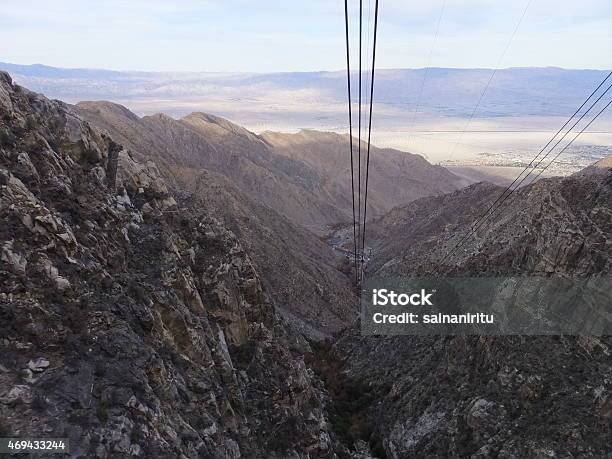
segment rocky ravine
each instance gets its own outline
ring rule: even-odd
[[[368,457],[390,458],[437,457],[508,458],[597,458],[612,457],[612,337],[562,336],[466,337],[362,337],[356,328],[343,333],[335,342],[319,347],[317,367],[334,395],[329,417],[347,443],[352,443]],[[612,175],[595,174],[543,180],[520,191],[517,198],[498,215],[493,225],[483,230],[444,264],[444,273],[460,277],[483,276],[609,276],[612,271]],[[393,211],[370,226],[375,255],[369,270],[376,276],[430,275],[444,254],[461,238],[502,189],[486,184],[479,184],[445,196],[420,200]]]
[[[272,308],[258,275],[238,240],[197,202],[175,202],[153,162],[137,163],[126,150],[76,116],[69,107],[12,84],[8,74],[0,74],[0,353],[0,436],[70,437],[73,457],[330,457],[333,444],[325,417],[323,395],[302,356],[309,346],[289,330]]]

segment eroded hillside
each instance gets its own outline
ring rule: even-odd
[[[421,156],[388,148],[382,149],[371,145],[368,186],[368,216],[373,217],[381,216],[394,207],[428,196],[436,196],[456,190],[473,182],[458,177],[443,167],[432,165]],[[296,134],[273,132],[264,132],[261,137],[273,147],[275,151],[284,156],[304,163],[321,173],[322,180],[319,186],[320,194],[346,213],[352,212],[350,197],[351,193],[349,143],[349,136],[328,132],[321,132],[313,130],[303,130]],[[367,149],[366,141],[362,141],[361,148],[363,176],[365,176]],[[358,168],[358,139],[353,139],[354,169]]]
[[[331,455],[332,441],[325,417],[323,395],[301,356],[309,347],[276,313],[249,258],[234,234],[227,230],[197,198],[187,198],[178,205],[153,162],[140,163],[118,144],[80,119],[69,107],[12,84],[9,75],[0,72],[0,312],[1,320],[0,361],[0,429],[2,436],[69,437],[73,457],[306,457]]]

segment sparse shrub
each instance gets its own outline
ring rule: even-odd
[[[32,116],[27,116],[25,122],[26,131],[27,130],[32,130],[35,126],[36,123]]]
[[[89,417],[89,410],[79,409],[75,409],[68,415],[68,420],[71,424],[78,425],[84,428],[88,428],[91,425]]]
[[[97,361],[94,365],[94,375],[97,377],[103,377],[106,371],[105,365],[103,361]]]
[[[0,129],[0,145],[3,146],[10,146],[14,145],[15,141],[15,138],[13,134],[9,131],[5,129]]]
[[[31,406],[35,411],[42,412],[46,411],[48,404],[45,398],[42,394],[38,393],[36,393],[32,401]]]
[[[10,437],[11,435],[11,430],[7,424],[4,423],[6,422],[2,419],[0,419],[0,437],[3,438]]]
[[[104,424],[108,421],[109,417],[108,410],[107,401],[106,403],[103,399],[98,405],[97,410],[97,416],[99,420],[102,424]]]

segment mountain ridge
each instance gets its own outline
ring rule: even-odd
[[[271,203],[256,199],[249,192],[250,188],[238,187],[235,178],[241,175],[224,174],[219,171],[231,165],[233,172],[240,170],[239,164],[253,158],[255,162],[246,162],[257,171],[261,170],[261,151],[251,151],[245,159],[233,158],[234,153],[223,147],[224,137],[229,131],[215,128],[215,137],[202,136],[193,125],[180,122],[166,115],[138,118],[118,105],[110,104],[83,103],[77,110],[88,120],[103,129],[132,150],[140,160],[152,159],[157,162],[173,187],[191,194],[197,194],[209,203],[235,232],[245,236],[245,244],[256,264],[264,274],[264,282],[277,293],[272,300],[279,309],[291,314],[295,324],[313,336],[324,335],[348,325],[347,317],[352,317],[353,297],[344,274],[337,269],[341,261],[317,236],[289,221],[270,207]],[[279,236],[275,238],[261,238],[260,233],[266,226],[278,229]],[[294,290],[280,288],[292,280],[315,279],[308,282],[300,282]],[[304,291],[305,286],[314,284],[321,287],[313,291]],[[252,134],[240,128],[239,133],[253,140]],[[312,253],[315,246],[318,257],[313,258]],[[281,262],[292,257],[292,263]],[[182,149],[173,147],[176,145],[187,146]],[[198,151],[196,156],[191,155],[190,151]],[[211,117],[216,123],[221,118]],[[119,113],[120,118],[115,118],[114,113]],[[106,110],[100,117],[99,110]],[[262,172],[268,177],[270,172]],[[218,143],[211,142],[214,137]]]
[[[214,170],[225,175],[237,172],[236,167],[246,160],[254,168],[264,167],[263,175],[275,174],[270,188],[249,171],[242,171],[240,176],[232,176],[233,181],[246,193],[268,193],[256,198],[284,212],[295,222],[320,234],[324,232],[325,225],[333,225],[350,218],[350,182],[349,162],[345,160],[348,152],[348,138],[331,132],[305,131],[311,138],[310,153],[328,157],[324,168],[305,154],[299,155],[273,143],[281,138],[289,142],[298,134],[271,132],[258,135],[221,117],[204,113],[194,112],[178,120],[163,114],[138,117],[124,107],[107,102],[80,102],[75,107],[82,115],[121,139],[123,143],[130,145],[130,137],[138,137],[138,128],[154,134],[150,143],[157,142],[157,150],[164,161],[160,146],[177,161],[177,154],[181,153],[180,163]],[[377,168],[382,162],[387,169],[397,169],[397,174],[387,174],[386,179],[395,178],[395,193],[389,193],[390,199],[377,199],[377,177],[373,176],[370,190],[376,203],[384,209],[427,194],[437,194],[458,188],[467,182],[440,167],[431,165],[420,156],[391,149],[378,149],[372,145],[371,153],[377,157]],[[332,187],[327,190],[328,195],[320,196],[321,191],[326,192],[325,188],[318,185],[328,175],[330,170],[337,170],[338,176],[342,176],[342,188]],[[412,166],[418,166],[418,185],[410,185],[410,171],[402,172]],[[438,175],[434,185],[428,185],[427,168]],[[281,180],[290,190],[274,190]],[[231,153],[235,163],[231,168],[225,162]],[[176,137],[163,140],[161,132]],[[301,208],[307,214],[301,217],[296,213]],[[196,136],[187,137],[185,127]],[[291,198],[284,204],[277,200]],[[377,209],[372,207],[372,214],[377,214]],[[133,150],[139,151],[132,141]]]
[[[325,396],[319,382],[303,362],[308,343],[277,315],[253,262],[235,235],[227,229],[201,199],[172,192],[153,161],[139,162],[122,146],[78,116],[71,107],[12,84],[10,76],[0,71],[0,282],[0,385],[0,433],[9,437],[68,438],[71,457],[288,457],[333,456],[336,442],[325,418]]]

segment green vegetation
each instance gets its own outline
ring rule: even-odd
[[[387,457],[382,443],[382,439],[373,421],[376,417],[373,416],[374,402],[391,389],[383,384],[376,386],[367,385],[362,382],[348,377],[342,370],[342,362],[335,357],[330,341],[323,342],[311,342],[313,353],[307,356],[307,363],[325,383],[327,389],[332,399],[332,405],[328,407],[329,417],[333,430],[344,445],[351,449],[358,440],[365,441],[376,456],[383,459]]]

